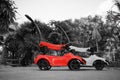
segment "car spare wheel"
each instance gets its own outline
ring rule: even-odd
[[[47,70],[51,69],[51,67],[48,61],[46,60],[41,60],[38,62],[38,66],[40,70]]]
[[[72,70],[79,70],[80,68],[80,61],[78,60],[71,60],[68,65],[69,69]]]

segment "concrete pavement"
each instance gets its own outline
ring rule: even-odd
[[[52,67],[52,69],[47,71],[41,71],[37,68],[39,67],[33,66],[35,67],[31,66],[33,67],[16,67],[6,66],[2,66],[0,65],[1,66],[0,69],[0,80],[119,80],[120,78],[120,69],[116,69],[112,68],[106,69],[105,67],[105,69],[101,71],[97,71],[95,68],[91,67],[82,67],[80,70],[76,71],[72,71],[67,68],[69,67]]]

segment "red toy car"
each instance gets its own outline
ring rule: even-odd
[[[68,66],[70,70],[77,70],[81,67],[79,66],[86,64],[86,62],[83,58],[79,56],[75,56],[70,49],[69,51],[68,48],[69,46],[65,44],[61,44],[59,45],[53,44],[46,42],[40,42],[40,44],[39,44],[42,49],[43,47],[48,49],[48,53],[47,51],[46,54],[41,54],[37,55],[35,59],[34,58],[34,63],[37,64],[40,70],[48,70],[52,67],[57,66]]]

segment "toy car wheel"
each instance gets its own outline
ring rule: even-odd
[[[77,60],[74,60],[70,61],[70,62],[68,66],[70,70],[79,70],[80,68],[80,62]]]
[[[51,67],[48,61],[44,60],[40,60],[38,63],[38,66],[40,70],[49,70]]]
[[[94,63],[94,68],[95,66],[96,70],[104,70],[102,69],[106,66],[105,65],[103,61],[97,61]]]

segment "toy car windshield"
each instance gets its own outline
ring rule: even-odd
[[[47,47],[48,49],[55,50],[62,50],[64,46],[65,48],[66,46],[66,44],[53,44],[48,42],[42,41],[39,43],[40,48],[41,47]]]

